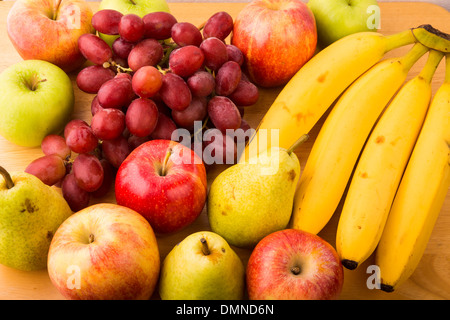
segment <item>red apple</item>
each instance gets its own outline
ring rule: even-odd
[[[253,83],[265,87],[272,87],[286,84],[290,79],[314,54],[317,43],[317,33],[314,15],[307,5],[300,0],[254,0],[241,10],[235,20],[232,39],[232,44],[238,47],[243,53],[245,57],[245,67]]]
[[[91,24],[93,13],[88,3],[83,0],[16,0],[7,17],[7,29],[8,35],[12,43],[22,58],[26,60],[31,59],[48,61],[58,66],[62,69],[67,72],[77,69],[86,61],[78,49],[78,39],[82,34],[96,32]]]
[[[189,148],[177,142],[168,140],[152,140],[142,144],[131,153],[120,166],[116,176],[115,191],[117,203],[130,208],[142,214],[150,223],[156,233],[164,233],[175,232],[192,223],[200,214],[206,201],[207,189],[206,171],[202,160]]]
[[[86,208],[74,214],[64,221],[54,234],[49,251],[47,267],[50,278],[53,284],[64,297],[75,300],[102,300],[149,299],[154,291],[159,276],[160,266],[160,255],[155,235],[149,223],[139,214],[131,209],[114,204],[101,203]]]
[[[327,300],[337,299],[342,289],[344,276],[342,264],[334,248],[327,242],[318,236],[301,230],[291,229],[286,229],[269,234],[259,242],[251,253],[247,266],[247,287],[249,299],[254,300]]]

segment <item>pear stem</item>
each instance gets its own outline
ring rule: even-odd
[[[0,173],[3,177],[5,180],[7,189],[10,189],[14,187],[14,184],[10,175],[7,170],[0,166]]]
[[[169,158],[170,157],[172,153],[172,150],[173,149],[169,148],[168,149],[163,162],[162,167],[160,174],[161,176],[165,176],[166,174],[167,169],[167,165]]]
[[[290,155],[296,148],[307,140],[308,140],[309,136],[308,134],[304,134],[287,150],[287,153]]]
[[[202,251],[204,255],[209,255],[211,253],[208,246],[207,242],[205,238],[201,238],[200,241],[202,244]]]

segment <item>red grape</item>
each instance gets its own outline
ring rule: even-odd
[[[143,38],[145,30],[144,23],[141,17],[135,14],[130,13],[124,15],[121,19],[119,23],[119,27],[118,29],[120,37],[129,42],[137,42]]]
[[[158,40],[163,40],[167,39],[171,37],[171,31],[173,24],[177,23],[177,19],[171,14],[163,11],[153,12],[147,14],[142,18],[144,22],[145,27],[145,31],[144,38],[152,38]]]
[[[103,66],[99,65],[92,65],[94,66],[89,66],[81,70],[78,74],[76,80],[77,86],[83,91],[89,93],[97,93],[100,88],[102,84],[111,79],[114,78],[115,74],[112,70],[108,68],[104,68]]]
[[[93,34],[88,33],[81,35],[78,39],[78,46],[80,51],[85,58],[98,65],[102,65],[104,63],[109,61],[112,57],[112,50],[110,46],[102,39]]]
[[[90,193],[93,197],[98,198],[105,196],[110,190],[115,180],[115,170],[113,166],[105,159],[101,159],[100,162],[102,166],[103,170],[103,181],[100,187],[96,190]]]
[[[132,87],[132,82],[126,78],[116,77],[104,83],[101,87],[98,92],[98,101],[103,108],[115,108],[119,109],[123,107],[128,105],[134,97],[134,93]]]
[[[242,52],[239,48],[234,45],[230,44],[226,44],[227,51],[228,55],[228,60],[237,62],[240,66],[242,66],[244,62],[244,56]]]
[[[144,66],[137,70],[132,77],[132,87],[135,93],[139,96],[143,98],[149,98],[154,96],[159,90],[162,84],[162,76],[159,70],[152,66]]]
[[[177,110],[180,111],[186,109],[189,105],[191,101],[192,97],[191,92],[184,79],[177,75],[173,73],[166,73],[163,77],[163,82],[159,92],[160,96],[166,105],[173,110]]]
[[[130,150],[127,139],[122,135],[117,138],[110,140],[106,140],[102,142],[102,149],[104,158],[108,160],[114,168],[119,168],[121,164],[126,158],[130,154]]]
[[[86,191],[79,187],[77,182],[73,173],[69,173],[64,179],[61,186],[62,195],[68,204],[72,211],[76,212],[87,207],[89,205],[90,197],[90,193]]]
[[[259,92],[257,86],[250,82],[241,79],[241,80],[235,90],[228,96],[236,105],[243,106],[248,106],[252,105],[256,103],[259,97]]]
[[[91,128],[87,125],[78,125],[69,130],[67,135],[65,136],[67,145],[73,152],[78,153],[87,153],[93,151],[98,145],[98,139],[94,134]]]
[[[33,175],[40,179],[44,184],[51,186],[55,184],[63,178],[66,174],[66,168],[63,159],[59,156],[55,154],[50,154],[38,158],[34,160],[26,167],[25,172]]]
[[[182,77],[189,77],[202,67],[204,60],[204,56],[202,52],[198,47],[191,45],[186,46],[182,47],[175,50],[170,54],[169,61],[169,67],[172,72]]]
[[[119,72],[121,73],[117,73],[115,77],[116,78],[123,78],[127,79],[131,81],[132,79],[132,75],[128,73],[124,72]]]
[[[188,107],[182,111],[178,111],[174,110],[172,112],[172,120],[179,126],[191,130],[194,128],[194,121],[202,121],[206,117],[207,113],[207,101],[205,97],[194,97]]]
[[[200,48],[203,52],[205,57],[205,66],[214,71],[218,70],[224,63],[228,61],[228,54],[227,50],[226,45],[223,41],[215,37],[211,37],[202,41]]]
[[[129,54],[134,47],[136,43],[129,42],[124,39],[120,37],[119,36],[112,44],[112,49],[115,55],[120,58],[124,59],[128,59]]]
[[[152,100],[143,98],[136,99],[130,104],[126,113],[126,125],[130,133],[135,136],[140,137],[144,137],[149,135],[153,132],[156,127],[158,120],[158,109],[156,105]]]
[[[228,35],[230,34],[233,29],[233,20],[230,14],[223,12],[218,12],[211,16],[207,21],[203,29],[203,38],[217,37],[221,40],[225,40]]]
[[[210,129],[205,132],[204,137],[205,143],[204,141],[203,159],[205,163],[209,165],[214,163],[219,164],[234,164],[237,157],[237,148],[235,143],[232,137],[227,135],[216,129]]]
[[[66,124],[66,125],[64,129],[64,136],[66,139],[68,135],[71,130],[79,126],[89,126],[86,122],[80,119],[74,119],[70,121]]]
[[[72,166],[72,170],[79,187],[88,192],[92,192],[98,189],[101,185],[103,181],[103,168],[99,160],[95,155],[89,154],[79,154],[75,159]]]
[[[123,15],[121,12],[115,10],[109,9],[104,9],[96,12],[93,16],[91,22],[93,27],[99,32],[104,34],[113,35],[119,35],[119,22]]]
[[[128,55],[128,64],[130,68],[134,71],[136,71],[140,68],[147,65],[156,66],[162,59],[164,54],[162,45],[158,41],[154,39],[144,39],[135,45]]]
[[[150,141],[150,136],[139,137],[137,136],[132,135],[128,137],[128,142],[130,150],[131,151],[133,150],[145,142]]]
[[[159,113],[159,116],[157,125],[154,131],[152,132],[151,137],[153,139],[160,139],[171,140],[172,138],[172,134],[177,128],[177,127],[173,120],[168,116],[162,113]]]
[[[235,90],[239,83],[241,79],[241,69],[238,63],[233,61],[227,61],[218,69],[215,80],[216,82],[215,91],[217,95],[221,95],[226,96],[230,94]]]
[[[105,140],[114,139],[121,135],[125,127],[125,115],[122,111],[118,109],[109,108],[105,108],[100,110],[92,117],[91,126],[93,132],[97,138],[101,140]]]
[[[222,133],[226,133],[226,129],[231,129],[235,130],[239,128],[241,124],[241,117],[239,111],[236,106],[229,98],[222,96],[216,96],[209,100],[207,108],[210,119],[216,128],[220,130]]]
[[[100,105],[100,103],[98,101],[98,95],[96,95],[93,99],[91,103],[91,113],[93,117],[99,110],[105,109]]]
[[[194,96],[205,97],[211,94],[215,87],[215,80],[211,73],[203,70],[199,70],[189,77],[186,81],[191,92]]]
[[[189,45],[199,46],[202,42],[203,38],[201,33],[197,27],[191,23],[187,22],[177,22],[172,26],[171,33],[172,40],[181,47]]]
[[[69,158],[71,154],[71,150],[70,149],[67,145],[64,137],[55,134],[52,134],[48,135],[42,140],[41,147],[42,152],[46,155],[50,155],[55,154],[59,156],[60,158],[65,159]]]

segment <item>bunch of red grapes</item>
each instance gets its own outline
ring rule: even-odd
[[[37,176],[48,185],[60,185],[64,197],[74,212],[88,206],[91,197],[100,197],[106,194],[114,182],[116,170],[133,149],[147,141],[155,139],[172,139],[172,133],[178,128],[186,128],[194,135],[194,121],[202,121],[202,130],[216,127],[223,137],[202,142],[204,147],[209,144],[215,144],[214,149],[225,157],[235,142],[226,135],[226,129],[251,129],[243,118],[244,107],[255,104],[259,95],[257,87],[249,81],[241,69],[245,59],[242,53],[236,46],[225,43],[233,28],[233,19],[227,12],[218,12],[211,16],[202,27],[198,28],[189,22],[178,22],[172,14],[165,12],[153,12],[141,17],[108,9],[99,11],[92,17],[92,25],[99,33],[118,36],[110,47],[99,35],[87,34],[80,37],[78,43],[80,51],[92,64],[79,71],[76,81],[79,89],[85,92],[95,94],[91,105],[92,119],[90,125],[83,120],[75,119],[66,124],[64,136],[50,135],[45,138],[41,146],[44,156],[33,161],[25,170]],[[70,159],[72,152],[77,154],[74,160]]]

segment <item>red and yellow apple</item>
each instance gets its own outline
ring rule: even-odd
[[[88,3],[84,0],[17,0],[11,8],[7,17],[7,33],[13,45],[21,57],[26,60],[32,59],[47,61],[56,65],[68,73],[78,68],[86,61],[78,49],[78,39],[82,34],[95,32],[91,24],[93,13]]]
[[[232,38],[232,44],[238,47],[243,53],[245,57],[245,67],[252,81],[263,87],[273,87],[286,84],[290,79],[314,54],[317,43],[317,33],[314,15],[304,2],[300,0],[254,0],[241,10],[235,20]]]
[[[343,285],[344,274],[342,265],[336,251],[328,242],[316,235],[298,229],[286,229],[269,234],[262,239],[253,250],[248,261],[246,275],[248,295],[250,300],[330,300],[339,298]]]
[[[133,151],[124,161],[119,168],[116,176],[115,189],[116,200],[118,204],[128,207],[140,213],[149,221],[156,233],[168,233],[175,232],[194,222],[201,212],[206,202],[207,188],[206,172],[205,167],[201,159],[194,151],[180,143],[169,140],[152,140],[142,144]]]
[[[50,279],[53,284],[65,298],[75,300],[132,300],[149,299],[154,291],[159,277],[160,267],[160,255],[155,235],[149,223],[138,213],[128,208],[114,204],[101,203],[93,205],[75,213],[63,222],[54,235],[49,250],[47,266]]]

